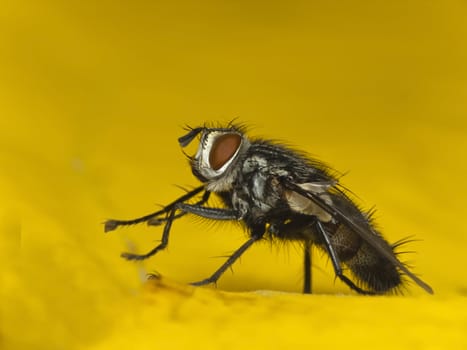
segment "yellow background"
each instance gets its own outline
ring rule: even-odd
[[[467,69],[467,3],[463,1],[223,1],[160,2],[156,1],[18,1],[2,1],[0,13],[0,348],[69,349],[169,348],[314,347],[445,349],[466,348],[467,311],[466,233]],[[162,229],[138,226],[104,234],[101,223],[107,218],[131,218],[145,214],[183,193],[173,185],[197,185],[176,142],[184,124],[197,125],[209,121],[227,121],[235,117],[252,126],[251,134],[284,140],[349,173],[341,180],[369,207],[376,204],[378,222],[390,242],[413,234],[417,240],[406,249],[418,252],[403,256],[436,291],[432,297],[413,285],[405,296],[372,298],[356,296],[334,278],[330,263],[314,256],[314,295],[242,292],[258,290],[301,291],[301,253],[295,246],[256,245],[219,282],[219,291],[186,287],[183,283],[207,277],[223,262],[218,257],[234,250],[245,240],[244,233],[230,225],[211,225],[189,217],[174,223],[169,249],[140,265],[120,259],[121,250],[144,252],[156,245]],[[144,274],[155,271],[165,277],[144,286]]]

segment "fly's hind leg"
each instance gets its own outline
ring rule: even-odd
[[[335,250],[331,243],[329,236],[324,227],[322,223],[318,220],[316,220],[316,225],[318,232],[320,232],[322,236],[324,241],[324,245],[329,255],[336,275],[340,280],[346,284],[352,289],[360,294],[369,295],[373,295],[378,293],[362,289],[356,285],[346,276],[343,273],[340,260]]]
[[[306,294],[311,294],[312,292],[312,272],[311,268],[312,258],[311,253],[312,247],[312,243],[309,241],[305,241],[304,244],[304,272],[303,289],[303,293]]]

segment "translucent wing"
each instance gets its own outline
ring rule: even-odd
[[[330,203],[325,199],[326,197],[315,191],[303,187],[285,179],[284,186],[290,190],[310,200],[323,211],[340,222],[344,224],[357,234],[378,252],[401,270],[405,274],[411,278],[416,283],[428,293],[433,294],[433,291],[431,287],[415,275],[403,264],[396,258],[392,250],[374,230],[370,224],[360,216],[355,215],[355,206],[346,205],[346,201],[333,201]]]

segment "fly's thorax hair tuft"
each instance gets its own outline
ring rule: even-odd
[[[200,180],[206,183],[206,189],[213,192],[221,192],[230,190],[239,170],[237,166],[239,161],[246,152],[250,146],[250,143],[246,136],[239,130],[235,128],[217,128],[213,129],[205,128],[201,136],[197,152],[192,159],[191,164],[193,172]]]

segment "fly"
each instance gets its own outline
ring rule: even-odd
[[[156,212],[133,220],[107,220],[104,231],[109,232],[120,226],[131,225],[145,222],[150,225],[164,225],[161,243],[146,254],[123,253],[122,257],[131,260],[147,259],[167,247],[172,223],[186,214],[192,214],[208,219],[242,222],[248,233],[248,239],[210,277],[192,284],[198,286],[216,283],[223,273],[256,242],[265,238],[301,242],[304,250],[304,272],[303,293],[311,293],[311,250],[314,246],[328,254],[337,277],[350,288],[360,294],[380,294],[396,292],[402,287],[407,276],[428,293],[433,294],[432,288],[413,273],[398,259],[396,249],[405,242],[388,243],[374,225],[371,212],[362,211],[349,197],[346,190],[339,184],[338,178],[329,167],[299,151],[272,141],[247,137],[243,126],[230,123],[224,127],[213,127],[205,126],[187,129],[188,133],[178,139],[180,146],[185,147],[199,136],[199,146],[194,157],[188,157],[193,174],[202,184]],[[206,205],[211,194],[217,195],[224,204],[221,208]],[[348,270],[353,278],[344,274]]]

